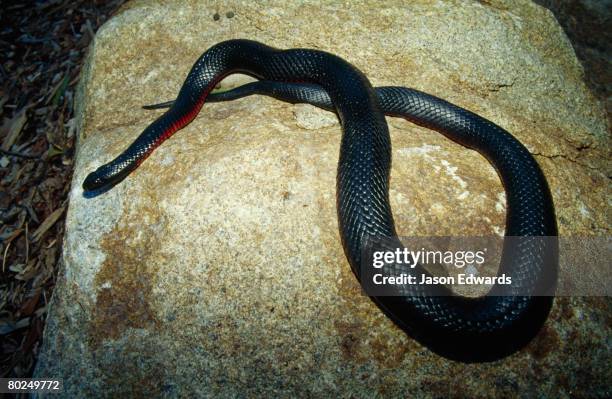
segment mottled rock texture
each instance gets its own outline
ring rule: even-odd
[[[496,363],[466,365],[439,358],[404,334],[361,292],[342,251],[336,219],[335,178],[341,131],[336,119],[309,106],[295,106],[261,96],[205,106],[196,120],[165,143],[131,176],[112,190],[95,198],[85,199],[80,185],[87,174],[122,151],[161,111],[144,111],[139,106],[173,98],[198,55],[215,43],[232,38],[252,38],[280,48],[311,47],[339,54],[365,72],[375,85],[403,85],[423,90],[482,114],[513,133],[533,152],[548,178],[556,204],[560,234],[570,236],[610,234],[609,134],[602,108],[587,89],[581,68],[563,31],[547,9],[524,1],[434,2],[428,0],[374,5],[362,2],[295,4],[273,1],[263,5],[250,1],[133,1],[98,31],[83,75],[79,100],[79,143],[64,246],[64,265],[51,307],[45,343],[35,375],[64,378],[65,397],[186,396],[449,397],[606,395],[610,389],[610,316],[608,300],[600,298],[558,298],[542,333],[523,351]],[[493,168],[483,157],[429,131],[397,118],[388,118],[393,144],[393,164],[390,196],[398,229],[401,235],[456,235],[503,234],[505,212],[504,191]]]
[[[612,120],[612,28],[612,0],[534,0],[539,4],[543,5],[552,11],[571,41],[577,56],[584,67],[586,75],[586,81],[593,91],[601,100],[605,104],[609,120]]]

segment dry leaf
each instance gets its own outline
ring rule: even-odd
[[[5,151],[9,151],[12,145],[14,144],[27,120],[27,114],[26,116],[27,107],[25,107],[8,122],[9,126],[7,135],[3,141],[1,149]]]
[[[39,289],[34,292],[34,295],[27,299],[22,305],[18,313],[22,316],[28,316],[32,314],[36,308],[36,304],[37,305],[41,295],[42,290]]]
[[[22,345],[25,352],[29,352],[36,343],[41,338],[43,326],[41,320],[37,318],[34,318],[31,323],[32,327],[29,330],[26,338]]]
[[[21,273],[23,272],[25,268],[25,264],[21,263],[17,263],[10,266],[9,267],[9,271],[11,271],[15,273]]]
[[[12,231],[7,231],[7,233],[0,236],[0,239],[6,244],[10,243],[13,240],[19,236],[24,230],[25,229],[19,228]]]
[[[38,317],[40,317],[47,312],[48,308],[48,305],[47,305],[40,308],[39,308],[35,311],[35,315]]]
[[[36,230],[32,235],[32,241],[34,242],[38,241],[47,230],[54,225],[61,216],[65,210],[65,206],[62,206],[49,215]]]
[[[5,335],[10,333],[18,329],[24,328],[30,325],[30,319],[31,318],[27,317],[25,318],[20,320],[16,323],[11,323],[10,321],[6,320],[0,320],[0,335]]]

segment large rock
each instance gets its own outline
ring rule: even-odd
[[[161,111],[144,111],[139,106],[173,98],[198,55],[215,43],[232,38],[251,38],[280,48],[301,47],[324,49],[345,58],[366,73],[375,85],[406,85],[437,95],[486,116],[516,135],[535,155],[551,183],[561,235],[609,234],[609,139],[603,111],[584,84],[582,70],[564,33],[547,10],[530,3],[493,1],[466,4],[417,2],[402,6],[327,3],[300,5],[272,2],[262,7],[255,2],[133,1],[99,30],[83,73],[79,106],[80,134],[64,247],[64,265],[51,306],[45,343],[35,375],[64,378],[65,397],[145,395],[190,396],[443,396],[558,396],[609,393],[609,309],[605,299],[558,298],[543,331],[524,351],[492,364],[464,365],[436,356],[401,332],[360,290],[341,248],[336,215],[335,182],[341,127],[324,112],[259,96],[205,107],[195,121],[161,146],[139,169],[111,191],[94,198],[84,199],[81,184],[88,172],[118,155]],[[388,118],[393,142],[393,165],[390,198],[401,235],[462,235],[504,233],[504,191],[493,168],[480,156],[430,131],[396,118]]]

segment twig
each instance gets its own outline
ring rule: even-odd
[[[2,272],[5,273],[5,269],[6,259],[8,251],[9,248],[12,241],[9,241],[6,246],[3,256],[2,267]]]
[[[29,261],[29,244],[28,225],[29,225],[28,221],[26,221],[25,226],[25,264],[27,265]]]
[[[0,148],[0,153],[9,156],[37,161],[39,162],[43,162],[43,160],[38,156],[23,154],[5,150],[1,149]]]

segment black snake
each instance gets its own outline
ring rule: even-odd
[[[341,241],[353,272],[359,279],[361,271],[361,251],[374,237],[397,237],[388,197],[391,160],[391,144],[384,114],[403,117],[415,123],[438,131],[458,142],[483,154],[496,168],[504,185],[507,199],[506,236],[535,237],[556,237],[557,229],[552,198],[545,178],[538,165],[526,148],[505,130],[477,115],[426,93],[401,87],[382,87],[374,89],[361,72],[339,57],[322,51],[302,49],[279,50],[249,40],[231,40],[214,45],[202,55],[191,69],[175,101],[149,107],[171,107],[154,122],[118,157],[89,174],[83,183],[83,189],[91,192],[111,187],[121,181],[167,138],[193,120],[205,101],[224,101],[256,93],[269,95],[291,102],[307,102],[336,112],[343,128],[337,178],[337,207]],[[549,313],[554,297],[522,294],[544,284],[554,289],[557,266],[556,241],[526,240],[512,250],[504,250],[499,271],[511,272],[517,281],[512,288],[494,286],[490,294],[476,299],[453,295],[446,287],[417,285],[400,288],[400,295],[371,297],[378,306],[407,333],[442,356],[466,362],[496,360],[524,347],[538,331]],[[245,73],[263,80],[220,94],[209,94],[219,80],[232,73]],[[412,273],[427,273],[418,265]]]

